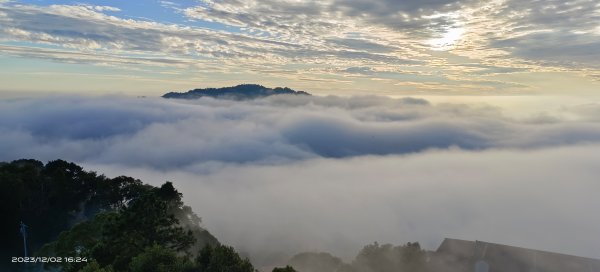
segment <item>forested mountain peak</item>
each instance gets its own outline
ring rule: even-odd
[[[170,92],[163,95],[162,98],[187,99],[197,99],[203,97],[209,97],[222,99],[243,100],[255,99],[269,96],[286,94],[291,95],[310,95],[309,93],[302,91],[296,91],[287,87],[282,87],[270,88],[256,84],[242,84],[237,86],[217,88],[202,88],[190,90],[186,92]]]

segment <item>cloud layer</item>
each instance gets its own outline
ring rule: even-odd
[[[268,1],[207,0],[188,5],[147,6],[148,18],[131,17],[132,10],[83,4],[37,5],[14,2],[0,3],[0,55],[111,67],[122,69],[153,71],[162,69],[178,75],[182,68],[201,73],[216,73],[223,79],[233,81],[232,73],[247,76],[259,75],[274,82],[292,82],[316,88],[319,81],[338,82],[342,86],[356,89],[367,83],[378,85],[388,91],[427,92],[500,93],[539,91],[539,83],[506,76],[515,73],[547,73],[552,72],[573,73],[587,78],[584,82],[591,84],[598,76],[598,42],[600,35],[600,8],[594,0],[569,1],[521,1],[511,0],[479,1],[475,0],[397,1],[384,0]],[[157,14],[166,14],[178,23],[164,22]]]
[[[245,102],[204,99],[191,102],[184,102],[147,98],[142,99],[115,97],[96,98],[72,97],[2,101],[0,109],[0,128],[2,135],[0,159],[8,160],[28,156],[47,160],[59,157],[70,160],[167,169],[206,167],[210,165],[283,162],[318,158],[339,158],[370,155],[385,155],[413,153],[433,149],[455,148],[469,150],[478,150],[496,148],[527,149],[600,142],[600,127],[593,119],[594,105],[586,105],[566,110],[561,116],[547,116],[518,119],[504,117],[500,109],[489,106],[446,104],[432,105],[426,100],[410,98],[394,99],[379,97],[297,97],[279,96],[274,98]],[[573,116],[570,121],[563,120],[567,114]]]
[[[597,258],[600,254],[599,240],[596,234],[600,223],[594,216],[594,207],[600,205],[597,195],[600,153],[600,145],[581,147],[555,148],[533,151],[497,151],[469,152],[454,150],[421,153],[407,156],[363,157],[348,159],[315,159],[290,165],[230,167],[209,175],[198,175],[180,171],[164,172],[146,169],[103,168],[111,175],[128,172],[157,184],[165,179],[174,180],[179,188],[183,189],[186,203],[190,203],[203,218],[205,225],[223,241],[247,253],[259,265],[279,265],[294,254],[305,251],[331,252],[350,261],[362,246],[373,242],[402,244],[419,240],[427,249],[434,250],[445,237],[488,241],[518,246]]]
[[[305,250],[328,251],[349,259],[363,245],[374,241],[400,243],[417,240],[433,250],[444,237],[484,240],[594,257],[600,256],[596,231],[600,226],[600,220],[594,220],[593,207],[600,205],[597,199],[600,153],[600,127],[597,104],[565,106],[551,114],[534,114],[529,117],[507,117],[501,108],[480,104],[432,104],[425,100],[412,98],[394,99],[379,97],[314,97],[278,96],[265,99],[241,102],[207,99],[180,101],[149,98],[99,97],[63,97],[5,100],[0,103],[0,160],[31,158],[46,160],[60,158],[75,161],[107,175],[130,175],[155,184],[171,179],[184,194],[185,199],[204,220],[207,228],[222,240],[249,254],[258,265],[280,264],[292,254]]]

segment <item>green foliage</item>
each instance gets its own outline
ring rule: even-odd
[[[3,245],[0,249],[0,257],[4,259],[13,256],[23,256],[23,243],[18,232],[19,224],[22,220],[28,227],[28,244],[29,252],[34,252],[44,244],[56,238],[60,232],[69,228],[74,222],[84,220],[86,203],[98,192],[96,189],[98,184],[110,184],[111,180],[92,172],[86,172],[78,165],[60,160],[52,161],[45,165],[37,160],[19,160],[0,164],[0,197],[3,201],[3,205],[0,205],[0,211],[3,215],[3,223],[0,227],[0,235]],[[15,270],[15,267],[5,267],[6,263],[0,263],[0,270]]]
[[[165,250],[177,254],[181,260],[186,260],[205,245],[218,246],[217,239],[200,226],[200,219],[188,206],[184,206],[180,194],[169,181],[159,188],[143,184],[140,180],[122,176],[113,179],[91,172],[84,171],[80,166],[60,160],[50,162],[46,164],[33,160],[20,160],[7,163],[0,163],[0,197],[6,203],[0,207],[5,222],[0,226],[3,245],[0,249],[1,256],[7,259],[11,256],[22,256],[23,247],[21,238],[18,234],[19,221],[23,221],[29,226],[28,244],[29,252],[35,252],[37,256],[74,256],[87,257],[90,262],[73,263],[63,262],[59,267],[64,271],[127,271],[133,259],[137,258],[137,264],[143,263],[144,257],[157,253],[153,246],[156,245]],[[1,263],[0,271],[18,271],[23,266]],[[193,268],[193,263],[188,260],[187,264]]]
[[[297,272],[294,268],[288,265],[288,266],[281,268],[277,267],[272,270],[272,272]]]
[[[141,181],[130,177],[120,176],[110,180],[110,182],[102,182],[95,184],[95,188],[90,200],[86,202],[86,210],[92,213],[96,212],[99,210],[118,210],[124,208],[128,202],[141,196],[145,192],[151,189],[152,187],[148,185],[144,185]]]
[[[295,255],[288,263],[303,272],[393,272],[427,272],[426,251],[421,249],[419,243],[411,243],[401,246],[394,246],[390,244],[381,245],[376,243],[366,246],[362,249],[351,264],[344,263],[341,259],[335,257],[328,253],[314,253],[308,252]]]
[[[419,243],[409,243],[403,246],[394,246],[390,244],[380,245],[377,243],[365,246],[360,252],[352,264],[355,269],[359,271],[388,272],[423,272],[427,271],[426,260],[426,252],[420,248]]]
[[[190,271],[195,266],[188,258],[182,257],[178,257],[174,251],[155,244],[154,246],[147,248],[144,252],[133,258],[129,266],[131,272],[177,272]]]
[[[0,255],[4,257],[9,256],[21,256],[23,251],[22,241],[18,234],[18,225],[22,221],[29,226],[28,245],[31,253],[35,251],[44,244],[56,238],[60,232],[68,229],[75,222],[82,221],[102,210],[111,210],[141,194],[148,188],[141,185],[141,181],[130,179],[123,185],[119,185],[122,178],[109,179],[92,172],[85,171],[78,165],[61,160],[51,161],[45,165],[37,160],[19,160],[8,163],[0,164],[0,197],[5,202],[0,207],[0,211],[3,215],[3,223],[0,227],[0,236],[4,244]]]
[[[85,221],[76,225],[68,231],[62,232],[56,241],[44,245],[36,254],[38,256],[62,256],[85,257],[90,258],[92,250],[99,244],[102,239],[102,232],[106,224],[118,216],[116,212],[105,212],[96,215],[92,220]],[[66,262],[58,264],[47,264],[46,267],[51,267],[60,266],[63,271],[78,271],[86,266],[86,263],[73,263]],[[100,264],[94,261],[96,265]],[[92,267],[87,269],[94,269]]]
[[[102,267],[112,267],[119,272],[131,268],[133,258],[137,258],[136,267],[142,267],[140,263],[147,263],[143,257],[166,252],[190,254],[190,250],[195,242],[194,233],[200,233],[207,232],[199,227],[199,219],[181,200],[182,195],[173,187],[172,183],[168,182],[159,188],[151,188],[119,209],[111,212],[100,213],[92,219],[74,226],[71,230],[61,233],[57,241],[49,244],[43,248],[43,253],[61,256],[84,256],[94,260]],[[76,271],[81,268],[83,264],[73,264],[65,263],[60,266],[65,271]],[[219,244],[211,235],[203,239],[211,242],[203,244]],[[177,215],[185,219],[185,225],[181,225]],[[172,263],[163,263],[167,267],[171,267]],[[158,251],[155,246],[160,247],[164,251]]]
[[[181,209],[182,203],[181,196],[173,187],[171,183],[167,183],[160,188],[153,189],[149,192],[134,200],[113,219],[106,223],[103,232],[103,237],[96,247],[92,250],[92,256],[102,264],[111,264],[116,269],[123,269],[127,267],[132,258],[151,246],[157,244],[174,251],[186,251],[195,241],[191,230],[186,230],[180,226],[178,220],[172,212],[176,209]]]
[[[209,246],[204,247],[196,259],[197,271],[202,272],[252,272],[256,271],[248,259],[242,259],[232,247],[221,245],[213,247]]]
[[[195,89],[184,93],[174,92],[170,92],[162,96],[163,98],[178,99],[197,99],[203,97],[209,97],[221,99],[248,100],[266,97],[273,95],[287,94],[294,95],[310,95],[309,93],[302,91],[295,91],[289,88],[285,87],[268,88],[264,86],[255,84],[242,84],[231,87],[217,88]]]
[[[113,270],[112,267],[109,266],[102,268],[100,266],[96,261],[92,261],[86,265],[81,269],[80,268],[79,272],[114,272],[114,268]]]

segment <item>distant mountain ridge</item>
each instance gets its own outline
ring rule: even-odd
[[[213,88],[208,88],[196,89],[185,92],[170,92],[163,95],[162,98],[177,99],[197,99],[203,97],[209,97],[222,99],[243,100],[248,100],[283,94],[300,95],[310,95],[309,93],[302,91],[296,91],[287,87],[283,87],[270,88],[256,84],[241,84],[233,87]]]

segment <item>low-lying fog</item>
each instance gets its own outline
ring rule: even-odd
[[[259,265],[277,264],[301,251],[327,251],[346,259],[352,258],[363,245],[374,242],[399,244],[418,240],[428,249],[435,249],[444,237],[480,240],[600,258],[600,220],[595,215],[600,203],[600,104],[565,104],[555,110],[528,114],[518,117],[510,109],[475,103],[432,104],[423,99],[394,99],[379,97],[316,97],[280,96],[254,101],[227,101],[208,99],[193,101],[177,101],[154,98],[139,99],[119,97],[55,97],[0,101],[0,161],[31,157],[44,161],[61,158],[83,164],[88,169],[111,176],[129,175],[153,184],[171,180],[184,195],[185,202],[203,218],[204,226],[222,241],[246,253]]]

